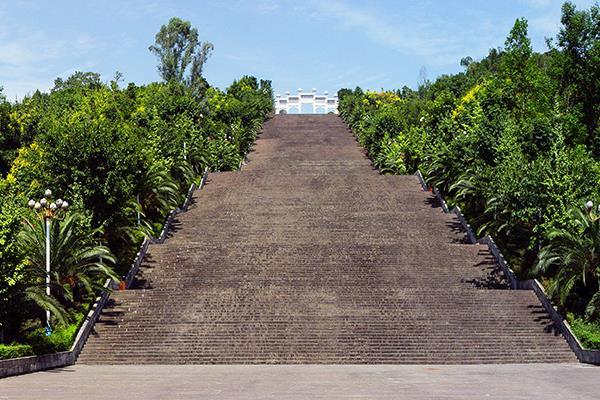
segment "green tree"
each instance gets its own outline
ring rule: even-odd
[[[92,296],[99,290],[103,288],[104,281],[109,278],[119,281],[119,277],[109,265],[116,263],[116,259],[107,247],[98,244],[99,231],[87,229],[81,226],[82,216],[76,212],[70,212],[62,219],[52,219],[50,234],[51,251],[50,255],[51,267],[51,297],[47,296],[45,292],[46,264],[45,235],[45,220],[37,216],[24,219],[23,227],[18,237],[18,245],[25,258],[23,272],[29,285],[25,292],[26,296],[42,309],[49,309],[61,324],[66,324],[69,319],[67,309],[74,304],[81,304],[88,296]]]
[[[3,94],[3,89],[0,85],[0,177],[4,176],[9,171],[12,161],[16,156],[21,143],[18,127],[13,118],[13,106],[8,102]]]
[[[203,67],[214,47],[212,43],[199,41],[198,32],[196,28],[192,27],[190,22],[174,17],[172,17],[167,24],[162,26],[155,37],[155,44],[150,46],[149,50],[159,58],[158,70],[160,75],[165,82],[170,82],[172,81],[184,83],[196,93],[205,88],[206,84],[202,76]],[[186,77],[186,72],[189,67],[189,72]]]
[[[161,232],[166,212],[181,204],[190,184],[209,166],[221,170],[236,168],[259,132],[261,124],[272,109],[272,89],[269,81],[260,81],[253,77],[246,77],[234,82],[228,90],[208,89],[199,100],[191,81],[197,82],[208,51],[198,58],[202,46],[197,44],[182,81],[173,80],[141,86],[130,84],[123,89],[118,86],[119,74],[108,84],[103,83],[98,73],[78,72],[65,79],[58,79],[50,93],[37,92],[14,105],[0,99],[0,156],[6,178],[0,177],[0,193],[5,200],[0,217],[0,327],[8,340],[23,340],[22,332],[28,329],[27,321],[41,316],[41,310],[50,309],[55,317],[63,322],[86,306],[106,276],[118,277],[96,267],[88,257],[96,257],[112,264],[117,257],[121,262],[114,268],[123,272],[135,255],[144,234]],[[21,219],[27,199],[35,196],[49,184],[69,200],[78,214],[76,223],[66,220],[53,225],[53,241],[76,242],[72,245],[53,244],[53,263],[52,296],[45,296],[43,222],[33,219],[23,228]],[[137,224],[137,212],[143,216],[141,225]],[[135,200],[139,193],[141,205]],[[98,247],[100,240],[107,245]]]
[[[528,21],[524,18],[520,18],[516,20],[505,42],[505,49],[506,53],[504,58],[505,68],[513,72],[521,72],[526,69],[528,61],[532,54],[531,40],[528,37]]]
[[[154,162],[142,177],[139,182],[137,188],[140,206],[144,215],[152,221],[156,221],[163,217],[171,210],[176,208],[181,202],[182,194],[177,184],[173,178],[164,162]],[[160,232],[160,227],[154,231]]]
[[[21,257],[17,244],[15,240],[21,227],[21,221],[20,217],[23,207],[19,207],[19,203],[24,203],[24,199],[20,197],[16,199],[12,198],[4,191],[0,189],[0,195],[4,199],[0,211],[0,331],[3,331],[5,339],[12,338],[15,325],[10,323],[20,317],[23,313],[22,307],[19,307],[18,300],[19,296],[23,289],[23,285],[22,266],[20,265]]]
[[[561,23],[563,25],[556,40],[561,51],[554,53],[559,65],[556,71],[556,80],[561,83],[563,94],[562,98],[569,110],[581,113],[582,119],[588,131],[586,143],[591,146],[596,156],[600,156],[600,132],[599,128],[600,116],[600,7],[597,3],[588,10],[577,10],[575,5],[567,1],[562,7]]]
[[[81,90],[90,89],[92,90],[101,88],[103,86],[100,74],[92,72],[85,72],[77,71],[65,80],[61,78],[56,78],[54,82],[54,87],[51,92],[70,89],[75,90]]]

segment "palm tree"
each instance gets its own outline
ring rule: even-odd
[[[182,196],[177,183],[170,173],[164,162],[154,162],[143,176],[138,189],[139,197],[139,202],[144,215],[152,220],[162,217],[179,205]]]
[[[40,218],[25,219],[23,227],[18,237],[18,244],[20,249],[25,256],[24,265],[24,273],[31,285],[26,289],[25,295],[42,309],[51,311],[60,324],[68,323],[68,308],[81,302],[86,296],[93,295],[103,288],[104,281],[109,278],[116,280],[120,279],[109,265],[116,263],[116,259],[108,248],[99,244],[95,238],[99,230],[90,231],[80,227],[81,215],[76,212],[70,212],[61,220],[53,219],[51,226],[50,242],[51,246],[50,263],[50,278],[51,296],[47,296],[45,292],[46,264],[44,219]]]
[[[593,203],[589,200],[583,209],[577,209],[573,211],[575,217],[574,221],[579,229],[574,231],[565,229],[554,230],[549,233],[550,243],[540,251],[535,271],[546,274],[554,272],[556,273],[549,288],[550,295],[558,298],[561,304],[565,303],[570,294],[579,286],[588,287],[593,283],[589,280],[596,280],[600,287],[600,206],[595,213]],[[587,304],[586,311],[588,318],[598,316],[600,309],[600,290],[598,290]]]
[[[425,168],[424,172],[428,183],[433,186],[436,187],[444,193],[447,193],[449,188],[449,183],[454,181],[452,177],[453,164],[451,158],[447,155],[451,152],[438,151],[426,157],[423,163]]]
[[[124,204],[120,212],[114,215],[111,229],[107,230],[107,239],[113,248],[118,248],[119,259],[128,259],[132,255],[131,251],[139,245],[144,237],[157,236],[163,228],[164,218],[168,212],[176,208],[182,203],[183,193],[187,193],[187,185],[194,180],[194,170],[189,161],[179,159],[173,163],[172,174],[164,161],[153,162],[150,167],[142,176],[136,189],[137,195]]]
[[[188,151],[187,157],[192,168],[194,175],[198,176],[201,175],[207,165],[209,165],[210,161],[209,147],[206,138],[200,137],[192,141],[189,146]]]
[[[174,180],[179,184],[179,190],[178,190],[180,198],[182,193],[187,193],[190,184],[193,182],[196,175],[193,167],[191,163],[186,160],[178,159],[174,162],[171,175]]]

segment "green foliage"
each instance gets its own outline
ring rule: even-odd
[[[145,163],[141,141],[127,125],[121,126],[100,117],[95,121],[89,121],[89,117],[82,115],[81,119],[76,121],[74,116],[68,121],[59,122],[51,129],[38,136],[39,144],[45,148],[46,166],[54,178],[53,186],[67,198],[79,198],[82,207],[92,212],[93,221],[97,226],[101,221],[111,222],[111,217],[117,213],[124,202],[131,198],[136,183],[140,178]]]
[[[19,234],[18,241],[19,248],[24,256],[24,263],[23,274],[29,285],[26,291],[27,297],[39,306],[41,310],[50,309],[53,315],[64,326],[68,320],[66,309],[74,304],[81,304],[84,300],[93,298],[93,294],[101,290],[106,279],[110,278],[120,280],[109,265],[116,262],[115,258],[107,247],[97,244],[99,230],[88,231],[78,226],[82,218],[77,212],[70,212],[61,220],[56,218],[51,221],[50,230],[51,251],[50,256],[51,263],[50,268],[51,294],[50,298],[45,294],[46,264],[45,241],[45,220],[36,216],[25,219],[24,226]]]
[[[100,74],[91,72],[85,72],[77,71],[65,80],[58,78],[54,81],[54,87],[51,92],[66,90],[78,91],[85,90],[94,90],[99,89],[103,86]]]
[[[520,95],[526,95],[525,89],[528,83],[528,74],[532,72],[527,70],[531,68],[531,57],[533,53],[530,40],[527,35],[528,33],[528,22],[523,18],[517,19],[505,43],[505,52],[502,65],[502,72],[508,79],[512,80],[511,85],[515,85],[513,93]]]
[[[590,201],[583,210],[579,209],[573,210],[573,220],[576,225],[575,229],[557,229],[548,233],[549,244],[540,251],[536,268],[536,272],[545,274],[554,277],[549,288],[549,294],[559,299],[560,304],[565,305],[569,297],[578,289],[578,295],[587,294],[585,313],[588,318],[593,319],[600,317],[600,213],[595,212],[593,205]]]
[[[157,221],[161,218],[165,217],[167,212],[175,208],[182,203],[183,194],[169,170],[164,162],[154,162],[143,176],[138,185],[137,190],[139,194],[141,212],[147,221]],[[156,229],[152,229],[153,236],[158,236],[162,228],[159,223]]]
[[[207,101],[210,118],[203,121],[204,129],[209,132],[208,143],[209,149],[208,165],[214,170],[220,171],[237,168],[253,142],[260,131],[264,117],[273,111],[273,93],[270,81],[261,80],[259,83],[255,77],[244,76],[243,78],[233,83],[225,93],[213,87],[207,91]]]
[[[76,337],[78,330],[82,323],[84,318],[84,314],[78,313],[71,318],[74,322],[70,324],[54,329],[50,335],[47,335],[45,328],[40,328],[34,329],[25,334],[22,339],[23,343],[14,343],[7,345],[0,344],[0,359],[7,359],[46,354],[65,351],[69,351]]]
[[[32,331],[25,335],[25,340],[35,354],[46,354],[71,350],[70,349],[77,334],[77,331],[83,320],[84,316],[83,314],[77,314],[72,318],[74,322],[66,326],[57,328],[52,331],[51,335],[47,336],[44,328],[39,328]]]
[[[206,84],[202,77],[202,73],[203,67],[213,48],[212,42],[199,42],[197,29],[192,27],[189,21],[184,21],[175,17],[170,19],[168,23],[162,26],[160,30],[155,37],[155,45],[150,46],[149,50],[156,55],[159,60],[158,71],[162,78],[166,82],[173,82],[186,83],[189,88],[195,93],[199,94],[201,90],[205,89]],[[189,74],[185,76],[187,68],[191,68]]]
[[[19,202],[22,198],[10,198],[4,191],[0,189],[0,195],[5,199],[3,206],[0,210],[0,330],[5,329],[5,336],[10,336],[11,322],[19,316],[19,293],[23,291],[22,284],[23,276],[20,253],[15,239],[21,227],[21,221],[19,216],[24,208],[19,206]]]
[[[584,348],[591,349],[600,350],[600,323],[596,322],[588,322],[582,318],[576,318],[571,314],[567,316],[569,323],[574,333],[580,341]]]
[[[593,151],[596,156],[600,156],[600,137],[598,127],[600,120],[600,7],[597,3],[588,10],[577,10],[573,3],[567,2],[562,6],[562,14],[561,19],[562,27],[557,38],[558,49],[553,49],[555,57],[554,62],[555,67],[553,71],[555,79],[560,83],[563,94],[562,100],[566,109],[579,115],[587,131],[584,141]]]
[[[0,344],[0,360],[5,359],[17,358],[31,356],[35,354],[33,349],[31,345],[14,343],[6,345]]]
[[[376,165],[387,173],[398,173],[415,172],[424,154],[424,148],[427,138],[427,134],[418,117],[422,105],[410,100],[406,100],[392,92],[384,92],[380,93],[370,92],[364,93],[358,87],[354,92],[347,90],[340,91],[340,111],[342,116],[353,129],[357,135],[359,143],[364,146]]]
[[[206,89],[202,98],[187,82],[154,83],[139,87],[132,84],[119,88],[120,74],[108,84],[103,83],[97,73],[78,72],[65,80],[57,79],[51,93],[37,93],[16,104],[0,103],[0,121],[10,121],[0,131],[17,135],[16,148],[6,159],[6,179],[0,179],[0,194],[7,199],[0,214],[0,325],[7,340],[22,339],[21,328],[26,325],[43,325],[43,310],[50,309],[56,323],[68,324],[74,310],[83,310],[108,277],[118,279],[126,270],[144,236],[161,232],[167,213],[180,205],[192,182],[197,182],[207,166],[213,171],[235,169],[256,138],[266,117],[272,110],[272,91],[270,82],[246,76],[235,82],[225,92],[215,88]],[[52,297],[46,296],[44,282],[45,272],[42,222],[27,214],[25,204],[29,198],[36,198],[48,187],[71,203],[73,216],[53,225]],[[112,268],[97,263],[100,258]]]
[[[21,143],[18,125],[14,120],[15,115],[14,115],[12,105],[7,101],[2,92],[3,90],[0,85],[0,177],[5,176],[9,169],[12,161],[16,156],[18,148],[19,148]]]

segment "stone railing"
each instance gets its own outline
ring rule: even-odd
[[[39,355],[12,359],[0,360],[0,378],[43,370],[71,365],[75,363],[103,309],[110,296],[111,290],[119,289],[119,283],[109,279],[104,284],[105,289],[91,307],[83,323],[79,329],[74,342],[70,350],[53,354]],[[125,287],[129,288],[141,265],[151,243],[159,244],[164,242],[175,217],[179,213],[187,211],[195,191],[202,189],[208,176],[208,169],[205,170],[199,185],[192,184],[189,189],[185,200],[182,206],[168,213],[162,232],[158,238],[145,238],[138,251],[127,274],[123,279]]]
[[[556,328],[561,332],[572,350],[575,354],[580,362],[585,363],[600,365],[600,350],[592,350],[584,349],[567,322],[563,317],[547,295],[541,283],[536,279],[532,279],[523,281],[519,280],[491,236],[487,235],[479,240],[458,206],[449,210],[443,197],[437,188],[429,186],[424,179],[420,171],[416,171],[416,175],[424,191],[431,191],[436,197],[445,213],[452,213],[456,214],[463,227],[466,232],[470,242],[487,245],[490,251],[509,282],[511,289],[516,290],[533,290],[542,305],[554,323]]]

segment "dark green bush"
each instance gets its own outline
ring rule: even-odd
[[[78,329],[83,319],[83,314],[80,314],[75,317],[76,322],[65,327],[56,328],[51,335],[47,336],[44,328],[38,328],[26,335],[26,340],[27,342],[36,354],[47,354],[56,352],[67,351],[70,349],[77,334]]]
[[[7,359],[24,357],[34,355],[34,351],[32,346],[24,344],[13,343],[13,344],[6,345],[0,344],[0,359]]]

